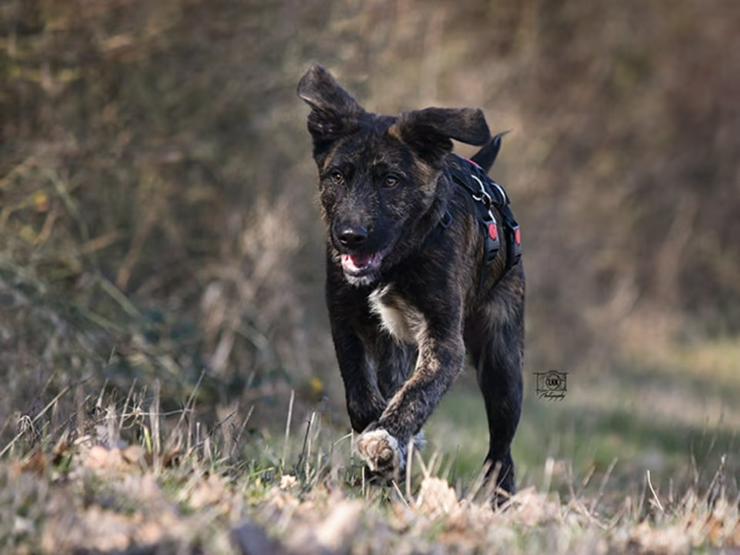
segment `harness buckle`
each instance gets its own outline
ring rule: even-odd
[[[490,208],[493,203],[493,199],[492,198],[485,188],[482,181],[475,175],[471,174],[471,178],[475,180],[478,184],[480,189],[478,193],[472,193],[471,195],[473,199],[484,204],[486,208]]]

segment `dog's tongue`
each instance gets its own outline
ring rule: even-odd
[[[372,255],[349,255],[349,259],[354,266],[358,268],[362,268],[368,265],[371,261]]]
[[[344,268],[352,272],[353,271],[355,272],[363,270],[374,263],[378,257],[377,254],[345,254],[341,256],[341,261]]]

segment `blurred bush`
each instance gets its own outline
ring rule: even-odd
[[[508,0],[456,4],[435,2],[281,2],[214,0],[69,0],[65,1],[11,0],[0,5],[0,364],[7,384],[0,406],[0,422],[42,387],[59,388],[85,376],[126,386],[132,377],[161,380],[175,398],[207,369],[205,393],[222,402],[247,402],[281,388],[306,386],[308,394],[322,396],[323,384],[310,378],[327,375],[337,387],[322,301],[323,249],[304,106],[294,97],[295,84],[311,61],[329,66],[368,109],[389,113],[433,104],[482,106],[493,130],[512,129],[493,175],[508,187],[524,230],[529,289],[529,359],[531,367],[581,367],[591,360],[610,361],[624,347],[736,333],[740,324],[740,188],[740,104],[740,4],[731,1],[555,2]]]

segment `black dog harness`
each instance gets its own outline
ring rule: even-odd
[[[484,259],[485,265],[491,264],[496,257],[501,246],[498,225],[493,212],[494,207],[500,214],[502,218],[502,230],[506,237],[507,254],[505,272],[518,263],[522,253],[520,228],[514,217],[510,204],[510,200],[503,187],[490,178],[482,168],[475,162],[453,154],[450,164],[446,171],[448,178],[465,188],[475,202],[479,223],[485,236]],[[452,219],[448,211],[442,218],[442,226],[447,227]]]

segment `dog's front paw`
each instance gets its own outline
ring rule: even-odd
[[[370,431],[364,432],[357,438],[355,446],[357,452],[367,465],[372,472],[390,479],[398,479],[400,475],[404,461],[401,447],[398,441],[384,429],[378,429]]]

